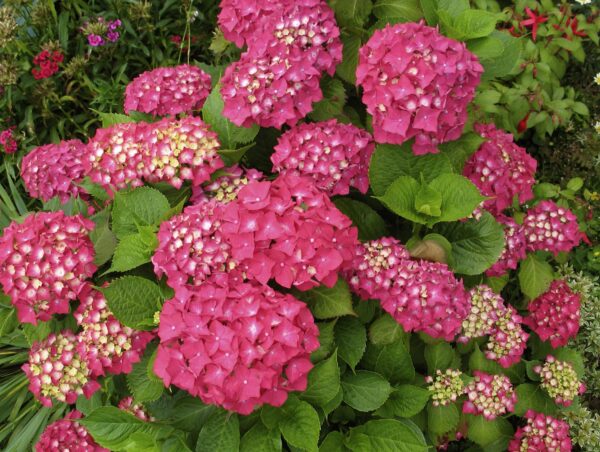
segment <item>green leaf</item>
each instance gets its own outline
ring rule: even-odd
[[[383,196],[377,198],[394,213],[410,221],[422,224],[426,224],[429,220],[429,216],[415,210],[415,200],[422,186],[413,178],[409,176],[401,176],[394,181],[388,188]]]
[[[497,57],[501,55],[504,50],[504,46],[501,40],[497,38],[489,36],[470,40],[467,43],[468,49],[473,53],[480,59],[489,59]]]
[[[109,113],[97,112],[100,119],[102,123],[102,127],[105,128],[112,126],[116,124],[125,123],[131,123],[136,121],[129,116],[123,114],[113,113]]]
[[[157,284],[147,279],[136,276],[125,276],[115,280],[107,287],[100,289],[106,298],[110,309],[118,320],[123,324],[131,328],[147,330],[155,327],[154,322],[154,316],[156,312],[161,310],[162,298],[160,290]]]
[[[116,237],[109,227],[110,211],[109,209],[104,209],[90,218],[95,222],[96,226],[94,230],[90,232],[90,238],[94,244],[95,256],[94,263],[99,267],[111,259],[115,250],[117,243]]]
[[[449,37],[460,40],[466,40],[486,37],[494,31],[497,22],[502,16],[491,12],[475,9],[467,9],[457,16],[454,20],[454,28],[460,31],[458,36],[448,35]]]
[[[439,147],[441,152],[451,163],[453,170],[459,174],[463,172],[463,168],[466,162],[469,158],[480,146],[486,139],[475,133],[465,133],[457,140],[441,144]]]
[[[202,427],[198,436],[195,452],[212,452],[216,451],[223,452],[238,452],[240,444],[240,434],[238,416],[222,409],[213,414]]]
[[[354,374],[346,374],[342,379],[342,387],[344,391],[343,401],[356,410],[366,412],[375,410],[385,403],[391,392],[391,388],[389,382],[378,373],[363,370],[359,370]]]
[[[320,84],[323,95],[323,99],[315,103],[312,111],[309,115],[312,120],[317,121],[325,121],[334,118],[336,118],[343,114],[343,109],[346,102],[346,95],[343,83],[337,79],[329,77],[323,77]]]
[[[320,319],[326,319],[348,315],[355,315],[352,306],[352,300],[350,291],[347,284],[342,278],[339,277],[334,287],[330,288],[324,286],[320,286],[307,291],[297,293],[297,297],[306,302],[315,318]]]
[[[489,80],[504,77],[512,73],[517,66],[521,55],[522,47],[522,40],[512,36],[506,31],[494,30],[490,36],[501,41],[503,45],[503,51],[501,55],[493,58],[482,58],[480,61],[485,70],[482,76],[482,80]]]
[[[534,254],[528,254],[527,258],[520,263],[518,274],[519,284],[522,292],[531,299],[536,298],[547,290],[554,279],[554,274],[551,265]]]
[[[457,174],[442,174],[429,183],[430,188],[441,194],[441,214],[438,218],[429,221],[430,226],[436,222],[450,222],[465,218],[471,214],[474,210],[485,198],[480,193],[478,189],[469,179]]]
[[[426,345],[424,353],[427,365],[429,375],[434,375],[436,370],[445,370],[451,367],[455,356],[454,350],[447,342],[441,342],[439,343]]]
[[[380,420],[373,420],[351,430],[345,445],[353,451],[358,452],[365,452],[369,451],[378,452],[428,452],[428,447],[423,436],[412,423],[389,419],[384,419]]]
[[[291,445],[309,451],[316,451],[320,432],[320,423],[318,414],[315,410],[309,403],[301,401],[291,396],[286,403],[282,406],[280,411],[282,416],[279,423],[279,428],[286,442]]]
[[[334,331],[335,324],[337,320],[326,322],[316,322],[319,329],[319,341],[320,345],[318,349],[311,353],[311,359],[313,363],[319,362],[329,356],[335,348]]]
[[[476,275],[482,273],[494,264],[500,256],[504,247],[504,228],[486,211],[479,221],[471,219],[464,222],[446,223],[435,228],[435,232],[442,234],[452,245],[452,259],[449,263],[455,272],[467,275]]]
[[[408,335],[404,331],[399,323],[394,320],[390,315],[386,313],[371,324],[369,330],[369,340],[375,345],[388,345],[400,340],[405,339]]]
[[[319,452],[344,452],[349,449],[347,449],[344,444],[345,442],[345,437],[341,432],[337,431],[331,431],[325,438],[321,444],[319,448]]]
[[[437,406],[437,407],[430,403],[427,407],[428,421],[428,427],[430,431],[437,435],[440,435],[454,430],[458,426],[460,415],[455,402],[445,406]]]
[[[103,406],[102,400],[102,396],[100,392],[95,392],[89,399],[83,395],[79,396],[76,401],[76,409],[82,413],[85,417],[93,411],[93,410]]]
[[[366,330],[360,320],[355,317],[346,316],[341,318],[336,322],[334,330],[335,332],[335,341],[338,347],[338,356],[349,365],[353,370],[360,360],[364,353],[366,346]]]
[[[113,230],[116,235],[120,239],[128,235],[139,233],[139,227],[159,225],[164,215],[169,211],[170,207],[168,200],[160,191],[149,187],[140,187],[131,191],[117,192],[115,196],[112,217]]]
[[[426,182],[430,182],[441,174],[453,172],[453,168],[451,163],[447,156],[442,153],[438,154],[430,154],[419,156],[414,155],[411,148],[411,141],[399,146],[384,144],[377,145],[376,149],[371,159],[369,170],[369,178],[372,189],[375,195],[380,196],[384,194],[391,184],[395,182],[400,176],[410,176],[415,179],[420,179],[422,174]]]
[[[119,242],[115,250],[112,265],[110,269],[111,272],[124,272],[132,269],[149,262],[158,244],[158,240],[155,233],[151,227],[142,227],[140,233],[125,236]]]
[[[348,198],[340,198],[334,199],[334,203],[338,209],[352,220],[353,225],[357,227],[359,232],[359,240],[366,241],[377,239],[388,235],[389,233],[386,223],[378,213],[365,203]]]
[[[513,434],[513,429],[509,421],[503,418],[497,418],[491,421],[486,420],[483,416],[467,416],[468,428],[467,437],[474,442],[486,450],[488,446],[500,440],[506,441],[506,446],[508,443]],[[506,450],[506,448],[502,448],[499,450]]]
[[[241,160],[248,150],[252,149],[255,145],[255,143],[251,143],[236,149],[220,149],[218,152],[226,166],[233,166]]]
[[[112,406],[106,406],[95,409],[87,416],[78,421],[85,426],[96,442],[102,446],[111,450],[118,451],[126,448],[131,439],[129,438],[134,434],[142,434],[152,440],[164,439],[177,433],[172,427],[165,426],[143,421],[131,414]]]
[[[274,429],[272,430],[267,429],[261,422],[258,422],[249,430],[245,433],[241,440],[240,448],[240,452],[278,452],[282,451],[282,443],[279,431]]]
[[[237,145],[249,143],[254,140],[260,128],[256,124],[248,128],[237,126],[227,119],[222,113],[224,104],[220,92],[220,84],[216,84],[211,93],[206,100],[202,109],[202,114],[203,120],[211,126],[212,130],[217,133],[222,147],[226,149],[236,149]]]
[[[414,206],[417,212],[434,217],[441,217],[442,194],[428,185],[422,184],[415,197]]]
[[[577,374],[580,379],[584,379],[585,369],[585,362],[583,357],[581,353],[576,350],[565,347],[561,347],[556,349],[551,354],[556,357],[556,359],[570,363],[573,367]]]
[[[372,0],[349,0],[339,1],[339,0],[333,4],[333,8],[338,24],[343,27],[350,26],[355,26],[362,27],[369,17],[372,7]]]
[[[415,376],[415,372],[410,353],[403,338],[393,343],[383,346],[379,346],[369,343],[365,354],[361,363],[367,368],[381,374],[394,384],[413,381]]]
[[[341,38],[343,44],[342,57],[342,62],[336,67],[336,75],[346,82],[354,86],[356,83],[356,70],[358,63],[358,54],[361,44],[361,40],[359,36],[342,31]],[[344,4],[341,1],[340,4]]]
[[[456,17],[465,11],[469,9],[469,0],[437,0],[437,7],[439,11],[443,11],[448,13],[452,17]]]
[[[148,347],[145,352],[142,360],[134,365],[132,371],[127,376],[127,385],[133,396],[137,402],[151,402],[156,400],[164,393],[164,383],[154,373],[153,368],[155,357],[155,351],[154,354],[152,348]]]
[[[299,394],[302,399],[307,401],[314,405],[324,407],[336,397],[340,389],[340,373],[337,358],[337,352],[334,352],[329,358],[317,364],[310,372],[308,376],[307,390]]]
[[[386,19],[391,17],[396,18],[403,18],[410,22],[417,21],[423,17],[418,0],[377,0],[373,8],[373,14],[380,19]]]
[[[390,415],[384,417],[392,417],[397,416],[407,418],[413,417],[424,409],[430,397],[430,391],[427,389],[412,385],[407,384],[396,387],[386,402],[378,412],[388,411]]]
[[[558,408],[554,402],[538,384],[524,383],[517,386],[515,390],[517,397],[517,401],[514,412],[518,416],[523,416],[526,412],[529,409],[549,415],[552,415],[558,412]]]

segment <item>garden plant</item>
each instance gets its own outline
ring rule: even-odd
[[[592,0],[202,0],[5,0],[0,7],[0,447],[4,451],[386,452],[467,451],[555,452],[600,450],[600,220],[600,105],[599,6]]]

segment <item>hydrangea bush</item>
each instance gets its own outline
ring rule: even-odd
[[[219,58],[141,71],[125,88],[121,113],[96,112],[102,125],[82,140],[71,137],[18,154],[23,187],[33,200],[21,215],[12,215],[0,238],[0,334],[5,342],[26,350],[6,361],[14,375],[3,384],[19,395],[3,419],[11,426],[25,400],[33,413],[19,427],[0,429],[0,441],[8,450],[157,451],[409,451],[450,450],[495,451],[572,451],[570,427],[585,391],[583,356],[572,344],[585,320],[580,287],[557,270],[587,237],[589,217],[577,194],[583,187],[573,180],[560,196],[548,196],[536,179],[537,160],[515,140],[514,131],[479,115],[478,104],[490,84],[513,72],[520,62],[519,42],[503,26],[507,18],[492,9],[471,9],[468,2],[404,2],[359,0],[350,9],[345,1],[221,1],[212,48]],[[86,23],[82,30],[90,46],[107,50],[121,42],[121,21],[97,18]]]

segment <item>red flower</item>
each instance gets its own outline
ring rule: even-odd
[[[530,8],[526,7],[525,10],[530,19],[520,21],[520,25],[527,28],[530,27],[532,28],[532,38],[535,42],[537,37],[538,26],[543,23],[547,22],[548,19],[549,18],[541,15],[537,16],[537,9],[534,13]]]

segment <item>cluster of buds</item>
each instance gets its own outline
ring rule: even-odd
[[[505,245],[501,255],[496,263],[486,271],[486,276],[501,276],[505,274],[510,270],[516,269],[520,261],[526,258],[526,240],[524,231],[512,218],[502,215],[498,215],[495,220],[504,225],[504,229]]]
[[[73,410],[67,414],[64,418],[56,421],[48,425],[42,433],[35,447],[35,452],[64,452],[68,451],[75,452],[109,452],[109,450],[102,447],[97,444],[86,429],[76,421],[83,416],[79,411]]]
[[[576,336],[579,330],[580,316],[580,305],[581,295],[572,292],[567,282],[563,280],[554,280],[547,291],[529,303],[528,309],[531,314],[525,318],[523,322],[533,330],[543,341],[550,341],[552,347],[555,348],[567,345],[568,341]]]
[[[483,70],[475,55],[467,50],[465,44],[445,37],[435,28],[427,26],[421,22],[390,25],[376,31],[366,44],[359,50],[359,61],[356,73],[358,83],[364,90],[362,99],[373,119],[373,125],[375,140],[382,143],[401,144],[415,136],[415,142],[412,149],[415,154],[436,153],[439,144],[457,139],[461,134],[467,118],[467,105],[473,98]]]
[[[368,170],[370,159],[375,147],[370,134],[363,130],[351,124],[340,124],[334,119],[325,122],[301,124],[284,133],[279,139],[271,158],[274,172],[292,172],[311,177],[317,186],[329,195],[344,195],[349,193],[351,186],[356,188],[361,192],[365,194],[369,187]]]
[[[48,78],[55,74],[59,69],[58,65],[64,61],[64,54],[59,50],[53,50],[45,49],[38,53],[33,60],[33,64],[39,67],[34,67],[31,71],[35,79],[43,79]]]
[[[159,116],[174,115],[181,113],[189,113],[202,107],[211,90],[211,77],[198,67],[183,64],[175,67],[162,67],[140,74],[127,85],[125,92],[124,109],[125,113],[136,111]]]
[[[447,369],[444,371],[437,369],[435,378],[431,376],[426,376],[425,381],[429,384],[428,389],[431,393],[431,397],[433,406],[446,406],[456,401],[464,392],[464,384],[461,370]]]
[[[520,361],[523,354],[526,348],[526,344],[529,336],[522,328],[523,319],[512,306],[508,306],[499,316],[487,345],[487,349],[485,354],[487,358],[498,362],[502,367],[507,368]]]
[[[6,154],[12,154],[16,152],[18,148],[18,144],[15,138],[15,128],[16,127],[12,126],[0,132],[0,145],[2,145],[2,148]]]
[[[40,212],[27,216],[22,223],[12,222],[3,232],[0,242],[0,283],[16,308],[20,322],[35,323],[39,320],[48,321],[54,313],[69,313],[69,301],[75,299],[83,287],[84,283],[96,270],[94,263],[94,247],[88,235],[94,228],[94,223],[80,215],[67,216],[61,211],[56,212]]]
[[[548,355],[544,364],[535,367],[534,371],[540,375],[541,383],[540,385],[557,404],[567,407],[571,405],[576,396],[583,394],[586,390],[585,386],[579,379],[577,373],[574,368],[569,362],[557,360],[554,356]]]
[[[15,39],[16,31],[18,27],[16,16],[16,11],[12,7],[8,6],[2,6],[0,9],[0,48],[5,48],[9,43]]]
[[[93,379],[91,370],[84,359],[80,355],[77,350],[78,339],[71,331],[66,330],[57,335],[52,333],[43,341],[34,343],[29,353],[29,360],[22,367],[30,382],[29,389],[44,406],[52,406],[53,399],[59,402],[74,404],[79,395],[83,394],[88,398],[100,388],[99,382]]]
[[[112,43],[116,42],[120,38],[120,33],[118,30],[122,24],[121,20],[117,19],[108,21],[102,17],[98,17],[92,21],[86,21],[83,25],[80,30],[86,37],[89,45],[95,47],[103,46],[109,42]]]
[[[143,421],[150,422],[154,422],[155,418],[150,415],[141,404],[133,402],[133,398],[130,396],[121,400],[118,405],[118,408],[135,416]]]
[[[237,165],[231,167],[225,168],[213,174],[218,176],[213,180],[201,186],[193,186],[190,201],[193,204],[213,200],[219,203],[225,204],[235,200],[240,189],[252,181],[259,181],[263,179],[263,175],[260,171],[253,169],[244,169]]]
[[[265,285],[243,283],[238,277],[212,278],[193,290],[176,292],[175,298],[166,302],[160,316],[159,336],[161,340],[153,369],[168,387],[172,384],[202,399],[205,403],[218,405],[244,415],[251,413],[257,405],[266,403],[275,406],[281,406],[287,398],[288,391],[306,390],[308,372],[313,366],[309,358],[311,352],[319,347],[317,327],[307,306],[290,295],[279,294]]]
[[[458,342],[467,342],[471,339],[485,336],[493,333],[500,316],[506,311],[503,298],[489,287],[485,285],[478,285],[469,291],[470,303],[470,310],[468,315],[464,320],[462,324],[462,332]]]
[[[528,410],[525,415],[527,422],[525,426],[518,428],[508,446],[508,451],[511,452],[571,452],[572,448],[572,442],[569,436],[569,426],[567,422],[555,418],[532,410]]]
[[[535,182],[536,160],[527,153],[525,149],[515,144],[512,135],[498,129],[492,124],[475,124],[475,130],[486,140],[466,163],[463,172],[464,176],[470,179],[479,189],[482,195],[493,198],[484,202],[484,208],[497,215],[507,208],[512,206],[514,198],[518,198],[519,202],[523,203],[533,198],[532,188]]]
[[[107,302],[103,294],[87,284],[79,295],[81,302],[74,315],[81,329],[78,335],[78,352],[89,368],[93,377],[104,375],[108,373],[113,374],[128,373],[132,371],[132,365],[139,362],[147,344],[155,337],[154,333],[134,330],[121,324],[114,316],[107,306]]]
[[[538,203],[535,207],[528,210],[522,225],[527,242],[527,251],[533,251],[542,250],[551,252],[556,255],[560,252],[568,252],[579,244],[583,236],[579,228],[576,217],[569,209],[559,206],[554,202],[549,200],[545,200]]]
[[[504,375],[493,375],[478,371],[473,371],[474,379],[466,386],[465,393],[468,399],[463,403],[463,412],[478,415],[482,415],[486,420],[490,421],[509,412],[513,412],[517,399],[513,386],[508,377]]]
[[[70,197],[76,197],[83,194],[82,189],[76,184],[84,179],[86,168],[87,148],[85,144],[78,140],[74,139],[54,144],[49,144],[36,147],[22,159],[21,168],[21,174],[25,187],[30,195],[46,202],[54,197],[58,197],[61,203],[66,203]]]

